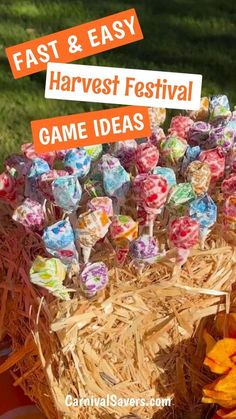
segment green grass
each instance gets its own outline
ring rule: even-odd
[[[44,97],[45,72],[40,73],[17,80],[13,79],[5,54],[6,47],[92,20],[133,7],[136,9],[144,35],[144,40],[82,60],[79,63],[98,65],[117,66],[122,67],[199,73],[203,75],[203,94],[225,93],[229,96],[232,107],[236,102],[236,85],[235,81],[236,67],[235,53],[236,37],[236,11],[235,0],[166,0],[133,0],[128,1],[102,0],[80,0],[76,1],[70,0],[0,0],[0,159],[0,163],[8,154],[19,152],[21,142],[31,141],[30,120],[98,109],[105,105],[47,100]]]

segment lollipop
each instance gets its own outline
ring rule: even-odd
[[[112,154],[117,158],[118,158],[122,166],[127,170],[131,170],[135,160],[135,155],[137,147],[137,142],[134,140],[127,140],[123,141],[115,142],[112,146]]]
[[[56,159],[63,161],[65,157],[68,152],[68,150],[59,150],[57,151],[56,152]]]
[[[186,174],[187,181],[191,183],[193,190],[196,195],[204,195],[208,191],[211,179],[211,172],[210,168],[208,164],[200,161],[196,160],[189,164],[189,165],[187,169]]]
[[[32,283],[36,285],[44,288],[48,290],[48,292],[57,297],[63,300],[70,300],[69,292],[70,290],[66,288],[63,284],[66,274],[66,268],[59,259],[53,258],[47,259],[40,256],[37,256],[30,270],[30,279]]]
[[[90,254],[92,249],[96,242],[105,237],[108,231],[111,222],[105,211],[98,209],[94,211],[90,210],[80,215],[77,222],[76,233],[77,238],[82,249],[85,264],[89,261]]]
[[[131,256],[134,261],[134,262],[138,269],[139,274],[141,274],[145,264],[152,264],[156,262],[164,256],[165,252],[161,253],[159,252],[158,245],[155,238],[152,237],[148,235],[142,235],[135,240],[130,243],[129,251]]]
[[[17,190],[18,194],[23,195],[24,193],[25,180],[28,173],[30,169],[32,162],[24,156],[13,154],[5,160],[4,165],[7,172],[9,172],[16,182]]]
[[[189,205],[189,214],[192,219],[196,220],[199,224],[200,232],[201,248],[203,249],[206,238],[210,231],[211,227],[215,224],[217,217],[217,206],[208,194],[207,194],[202,197],[200,197],[193,201]]]
[[[214,128],[211,129],[209,136],[208,142],[211,148],[218,146],[221,146],[223,151],[227,154],[233,146],[236,138],[236,131],[235,131],[227,125],[225,126],[218,126]]]
[[[113,205],[112,200],[108,197],[96,197],[89,201],[87,205],[88,209],[93,210],[93,211],[96,210],[101,209],[106,213],[108,217],[112,217],[113,215]]]
[[[169,188],[175,185],[176,183],[176,176],[174,170],[171,168],[164,167],[158,166],[154,168],[153,173],[154,174],[162,177],[166,179],[168,184]]]
[[[211,126],[208,122],[200,121],[195,121],[191,126],[188,132],[188,142],[192,145],[199,145],[204,148],[204,144],[208,138],[210,133],[211,127]]]
[[[32,199],[26,198],[14,211],[12,218],[23,225],[27,228],[33,231],[37,232],[41,231],[44,227],[45,223],[45,218],[42,206],[40,203],[30,200]]]
[[[190,117],[181,115],[180,115],[173,117],[171,120],[170,128],[168,130],[168,134],[173,136],[174,135],[175,135],[183,139],[188,139],[188,134],[190,129],[194,122]]]
[[[117,215],[113,217],[112,222],[110,228],[110,233],[111,237],[116,245],[117,249],[116,258],[119,265],[123,265],[129,251],[129,242],[137,238],[138,234],[138,223],[133,220],[130,216],[122,215]]]
[[[164,132],[162,128],[158,127],[152,132],[152,133],[150,137],[148,137],[148,142],[154,146],[158,148],[162,140],[164,140],[166,137]]]
[[[78,208],[79,204],[82,194],[82,190],[79,182],[77,177],[68,175],[69,176],[64,176],[56,178],[52,183],[52,192],[54,199],[55,204],[59,207],[65,209],[63,210],[69,213],[74,211]]]
[[[135,155],[135,162],[138,173],[147,173],[153,170],[156,165],[157,165],[159,158],[159,153],[156,147],[155,147],[148,143],[145,143],[138,145]]]
[[[81,289],[85,295],[89,298],[94,297],[98,292],[106,287],[108,283],[108,270],[106,266],[103,262],[98,262],[94,263],[87,263],[80,274],[80,285]]]
[[[50,168],[48,163],[44,160],[40,158],[37,157],[32,160],[32,163],[25,181],[25,196],[28,197],[33,200],[41,202],[42,200],[42,193],[39,191],[38,186],[38,179],[42,174],[50,172]]]
[[[43,235],[43,240],[45,244],[47,251],[52,255],[60,259],[64,264],[69,265],[74,262],[78,263],[78,254],[74,243],[75,239],[73,230],[69,221],[67,220],[62,220],[46,228],[45,229]]]
[[[195,147],[188,146],[182,163],[181,170],[181,174],[184,176],[185,173],[189,164],[197,159],[201,151],[200,147],[198,146],[193,146]]]
[[[226,95],[215,95],[217,96],[212,96],[210,99],[209,107],[210,111],[210,120],[214,121],[227,118],[232,115],[231,114],[230,107],[228,99]]]
[[[236,195],[236,174],[234,173],[233,173],[226,179],[222,182],[221,189],[223,193],[225,199],[231,195]]]
[[[50,167],[53,167],[54,162],[56,157],[56,153],[54,152],[41,153],[39,154],[35,152],[34,145],[31,143],[26,143],[21,146],[21,150],[26,157],[31,160],[35,159],[36,158],[40,158],[44,160],[48,163]]]
[[[200,104],[200,108],[196,111],[191,111],[189,112],[189,116],[195,121],[204,121],[208,119],[209,115],[209,101],[208,97],[202,97],[201,100]]]
[[[54,197],[53,193],[52,188],[53,181],[59,177],[63,177],[68,175],[67,171],[61,170],[51,170],[46,173],[45,173],[38,177],[37,181],[37,185],[40,191],[43,195],[45,199],[47,199],[52,202],[54,202]]]
[[[134,180],[133,185],[134,196],[137,204],[139,208],[138,217],[145,215],[143,219],[139,218],[141,225],[145,225],[149,224],[149,233],[152,237],[153,233],[153,226],[156,215],[160,212],[166,201],[168,193],[168,185],[167,180],[163,177],[153,174],[142,174],[137,176]],[[145,217],[146,213],[149,217]]]
[[[183,139],[177,136],[171,135],[161,142],[160,147],[160,149],[161,155],[167,165],[174,166],[172,167],[176,168],[183,158],[188,145],[186,141],[186,140]]]
[[[165,122],[166,116],[166,109],[164,108],[157,108],[151,107],[149,108],[148,109],[149,117],[151,129],[153,132],[156,129]]]
[[[218,180],[224,176],[225,164],[225,156],[223,152],[221,147],[214,148],[216,149],[202,151],[199,156],[199,160],[208,164],[210,168],[211,172],[211,183],[215,183]]]
[[[2,200],[8,204],[9,204],[14,208],[16,204],[17,200],[17,195],[16,180],[7,172],[3,172],[0,176],[0,200]]]
[[[99,159],[101,157],[103,150],[102,145],[100,144],[94,144],[96,145],[86,146],[85,145],[84,149],[88,155],[90,157],[91,161],[95,161]]]
[[[188,216],[182,216],[174,219],[169,223],[168,234],[170,245],[177,248],[178,254],[177,260],[181,265],[185,263],[188,257],[191,248],[198,243],[199,239],[199,225],[197,221],[192,219]]]
[[[191,183],[180,183],[174,186],[173,186],[170,192],[167,203],[168,208],[171,213],[175,214],[179,214],[179,215],[186,212],[186,205],[191,201],[195,199],[195,196]]]
[[[65,170],[67,170],[69,174],[74,174],[80,178],[84,178],[89,172],[91,164],[91,158],[83,147],[79,149],[71,149],[66,155],[64,159],[64,162]]]

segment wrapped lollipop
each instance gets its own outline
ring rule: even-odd
[[[88,203],[87,205],[88,209],[93,210],[93,211],[96,210],[101,209],[106,213],[108,217],[112,217],[113,215],[113,204],[111,198],[107,197],[103,196],[105,197],[96,197],[92,199]]]
[[[78,264],[78,254],[75,245],[75,239],[73,230],[69,221],[70,220],[62,220],[44,229],[43,236],[43,240],[45,245],[48,252],[55,257],[60,259],[65,265],[70,265],[73,263]]]
[[[151,135],[152,136],[148,137],[148,142],[154,146],[159,148],[161,141],[163,141],[166,137],[164,132],[162,128],[158,127],[153,130]]]
[[[227,240],[232,241],[235,246],[236,242],[236,196],[234,195],[228,197],[225,202],[223,212],[223,224],[224,236]]]
[[[195,121],[191,126],[188,132],[188,142],[192,145],[198,145],[204,148],[204,145],[208,138],[211,130],[211,126],[208,122],[202,121]]]
[[[6,171],[10,173],[11,176],[15,178],[17,190],[17,194],[20,195],[24,196],[24,192],[25,184],[26,177],[30,169],[32,163],[29,159],[24,156],[13,154],[5,160],[4,164]]]
[[[45,173],[48,173],[50,170],[49,164],[44,160],[40,158],[37,157],[32,160],[32,164],[26,177],[25,184],[25,196],[28,197],[33,200],[41,202],[43,198],[41,193],[38,188],[38,180],[41,175]]]
[[[0,200],[4,201],[5,203],[10,204],[13,209],[17,204],[17,193],[16,180],[12,177],[10,173],[6,172],[4,172],[0,174]]]
[[[191,183],[194,192],[197,196],[206,194],[209,188],[210,183],[211,179],[211,172],[210,168],[208,164],[198,160],[196,160],[189,164],[189,165],[187,169],[186,174],[187,181]]]
[[[68,175],[67,171],[61,170],[51,170],[43,174],[37,178],[37,185],[44,198],[50,201],[50,202],[54,202],[54,197],[52,189],[52,185],[54,180],[58,178],[63,176],[63,177]]]
[[[76,176],[66,175],[68,176],[62,176],[55,179],[52,183],[52,192],[54,199],[55,204],[62,209],[68,213],[71,213],[77,209],[82,195],[82,189],[78,180]]]
[[[198,222],[200,231],[200,237],[201,249],[204,249],[204,244],[207,237],[211,229],[214,225],[216,221],[217,217],[217,206],[208,194],[203,195],[205,196],[200,197],[193,201],[189,205],[189,213],[190,217]]]
[[[64,159],[64,164],[65,170],[67,170],[70,175],[74,174],[75,175],[79,178],[84,178],[89,173],[91,164],[91,158],[83,147],[79,149],[71,149],[66,155]]]
[[[156,239],[148,235],[142,235],[135,240],[130,243],[129,251],[132,259],[133,259],[135,265],[138,269],[139,274],[141,274],[143,269],[145,265],[149,265],[154,263],[161,259],[165,254],[165,252],[160,253]]]
[[[172,187],[172,188],[168,197],[167,206],[171,214],[176,215],[180,215],[185,214],[185,213],[187,209],[187,205],[196,197],[191,184],[192,183],[180,183]]]
[[[211,183],[215,184],[214,183],[223,177],[224,177],[225,163],[225,156],[221,147],[214,148],[216,149],[202,151],[199,156],[199,160],[208,164],[210,168],[211,172]]]
[[[94,144],[96,145],[86,146],[85,145],[84,149],[90,158],[92,162],[98,160],[101,156],[103,152],[103,149],[102,144]]]
[[[40,256],[37,256],[30,270],[30,281],[34,284],[41,287],[45,288],[48,292],[57,297],[63,300],[70,300],[69,291],[71,291],[62,284],[66,276],[66,268],[59,259],[55,258],[51,258],[47,259]]]
[[[132,168],[135,162],[135,155],[137,147],[137,142],[134,140],[127,140],[123,141],[116,142],[111,146],[112,154],[117,158],[118,158],[121,164],[126,170],[130,171]]]
[[[161,142],[160,146],[160,150],[161,156],[166,164],[167,165],[173,167],[174,169],[178,169],[181,162],[185,154],[188,145],[187,141],[177,136],[171,135]]]
[[[87,263],[80,274],[79,280],[81,289],[85,295],[85,296],[89,298],[93,297],[100,291],[106,287],[108,283],[108,270],[106,266],[103,262],[97,262],[95,263]]]
[[[117,212],[119,212],[120,207],[124,201],[124,200],[130,189],[130,175],[126,171],[121,165],[118,159],[109,155],[110,154],[105,154],[101,159],[98,167],[102,174],[103,180],[103,187],[106,194],[110,197],[115,197],[118,203],[117,206]]]
[[[223,126],[225,125],[221,126],[213,127],[210,132],[207,142],[209,144],[209,148],[213,148],[218,146],[222,147],[223,152],[226,154],[233,148],[234,142],[236,139],[236,131],[234,131],[231,127],[230,129],[227,125]]]
[[[232,174],[222,182],[221,189],[223,193],[224,197],[225,198],[226,198],[232,195],[236,195],[236,173],[234,173]]]
[[[209,114],[209,101],[208,97],[202,97],[201,100],[200,104],[200,108],[196,111],[189,111],[189,116],[195,121],[203,121],[208,120]]]
[[[36,158],[40,158],[48,163],[50,167],[54,167],[53,166],[56,156],[56,152],[38,153],[35,152],[34,145],[31,143],[26,143],[21,146],[21,151],[23,152],[24,156],[28,158],[29,160],[33,160]]]
[[[156,147],[148,143],[143,143],[138,145],[135,155],[135,163],[138,173],[147,173],[152,171],[157,164],[159,159],[159,153]]]
[[[168,184],[168,186],[169,188],[175,185],[176,185],[176,176],[174,170],[171,168],[158,166],[154,168],[153,173],[154,174],[162,177],[166,179]]]
[[[173,136],[174,135],[187,140],[189,131],[194,122],[189,116],[178,115],[174,117],[171,120],[170,128],[168,130],[168,134]]]
[[[152,107],[148,108],[151,130],[154,131],[161,125],[165,122],[166,116],[166,109],[164,108],[157,108]]]
[[[210,120],[213,121],[224,119],[225,119],[231,116],[230,106],[229,103],[228,99],[226,95],[215,95],[210,98],[209,106],[210,114]]]
[[[163,177],[153,174],[142,174],[135,177],[133,184],[134,195],[137,205],[139,209],[138,214],[140,222],[140,225],[149,225],[149,233],[151,237],[153,234],[153,227],[156,215],[160,213],[166,201],[168,194],[168,189],[169,191],[167,180]],[[144,218],[140,218],[141,215],[143,217],[144,214]],[[146,218],[146,214],[148,215]]]
[[[27,228],[31,230],[36,232],[40,232],[44,227],[45,223],[45,218],[43,208],[41,204],[28,198],[26,198],[14,211],[12,218],[16,221],[22,224]]]
[[[181,174],[184,176],[187,169],[190,163],[196,160],[200,154],[201,150],[199,146],[193,146],[195,147],[188,146],[186,150],[186,152],[182,162],[181,169]]]
[[[130,216],[122,215],[117,215],[113,217],[112,222],[110,228],[110,235],[116,246],[116,259],[118,264],[121,265],[124,263],[129,251],[129,243],[137,238],[138,234],[138,223],[133,220]]]
[[[101,239],[104,238],[108,231],[111,222],[105,211],[101,209],[96,210],[92,211],[91,210],[81,214],[78,218],[76,229],[76,235],[83,252],[84,263],[88,263],[92,249],[97,242]]]
[[[183,216],[178,218],[172,219],[169,224],[168,231],[168,236],[171,247],[176,247],[178,254],[177,261],[181,266],[185,263],[190,253],[190,249],[198,243],[199,239],[199,225],[197,221],[188,216]]]

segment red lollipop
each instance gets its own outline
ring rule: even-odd
[[[135,155],[135,162],[138,173],[147,173],[154,169],[155,168],[158,162],[159,158],[159,152],[156,147],[152,145],[149,143],[143,143],[139,145],[138,144]]]
[[[168,234],[170,244],[178,249],[178,259],[177,259],[180,264],[184,264],[186,261],[189,254],[191,248],[196,245],[199,240],[199,225],[197,221],[188,216],[181,216],[183,217],[176,218],[171,221],[169,225]]]
[[[199,160],[203,162],[205,162],[209,165],[212,175],[211,179],[211,183],[215,183],[218,180],[224,176],[225,166],[225,155],[224,155],[222,147],[217,147],[217,148],[206,150],[201,152],[199,156]]]
[[[133,185],[134,196],[137,203],[138,209],[138,216],[140,217],[139,221],[141,225],[149,225],[150,235],[153,236],[153,226],[156,215],[160,212],[166,201],[168,194],[168,184],[166,179],[158,175],[152,174],[141,174],[136,176],[134,180]]]

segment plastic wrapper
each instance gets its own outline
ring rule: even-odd
[[[183,216],[181,217],[172,219],[169,224],[168,229],[168,236],[171,247],[174,247],[178,249],[178,253],[177,262],[181,265],[185,263],[189,254],[189,250],[198,243],[200,234],[199,225],[197,221],[188,216]]]
[[[151,130],[153,131],[156,129],[165,122],[166,116],[166,109],[164,108],[157,108],[151,107],[149,108],[148,109],[150,122]]]
[[[65,170],[67,170],[70,175],[75,175],[79,177],[77,178],[83,178],[89,174],[91,163],[91,158],[85,150],[84,148],[79,148],[81,149],[73,149],[69,150],[64,159],[64,164]]]
[[[161,142],[160,146],[160,150],[161,156],[166,164],[171,166],[172,167],[176,168],[176,167],[182,160],[185,154],[188,145],[187,141],[177,136],[173,135],[170,136],[166,137],[166,139]]]
[[[64,170],[50,170],[50,171],[41,175],[37,180],[37,185],[44,198],[50,200],[48,201],[54,202],[54,195],[52,189],[52,185],[54,180],[60,177],[64,177],[68,175],[68,173]]]
[[[129,251],[132,258],[137,265],[147,264],[151,264],[156,262],[163,257],[165,253],[161,253],[159,250],[157,242],[155,238],[145,234],[139,237],[135,240],[130,243]]]
[[[135,155],[137,147],[137,142],[134,140],[127,140],[123,141],[116,142],[111,146],[112,154],[117,158],[118,158],[121,164],[126,170],[130,171],[132,168],[135,162]]]
[[[187,167],[186,175],[187,181],[191,183],[193,190],[196,195],[204,195],[208,190],[210,185],[211,179],[211,171],[209,166],[207,163],[197,160],[189,164],[188,169]]]
[[[93,211],[96,210],[101,209],[106,213],[108,217],[112,217],[113,215],[113,204],[111,198],[107,197],[103,196],[105,197],[96,197],[90,200],[87,205],[88,209],[93,210]]]
[[[175,185],[176,185],[176,176],[174,170],[171,168],[158,166],[154,168],[153,173],[154,174],[162,177],[165,178],[168,184],[169,188]]]
[[[55,257],[60,259],[64,264],[69,265],[73,263],[78,263],[78,254],[75,245],[75,239],[73,230],[69,221],[70,220],[62,220],[44,229],[43,236],[43,240],[45,245],[48,252]]]
[[[192,145],[199,145],[204,148],[204,144],[207,140],[209,136],[211,130],[211,126],[210,123],[203,121],[195,121],[191,126],[188,132],[188,142]]]
[[[106,194],[111,197],[114,196],[120,199],[124,199],[129,191],[130,187],[130,175],[126,171],[121,165],[118,159],[106,153],[102,158],[99,164],[99,169],[102,173],[103,181],[103,187]]]
[[[194,147],[188,146],[186,150],[186,152],[182,162],[181,169],[181,174],[184,176],[189,164],[197,159],[201,151],[200,147],[198,146],[192,146]]]
[[[40,158],[46,161],[52,169],[56,156],[56,152],[38,153],[36,153],[34,146],[32,143],[26,143],[21,146],[21,150],[24,155],[29,159],[32,160],[36,158]]]
[[[112,220],[110,228],[110,234],[112,239],[116,245],[116,259],[119,265],[123,265],[129,252],[129,242],[136,239],[138,235],[138,223],[133,220],[130,216],[122,215],[115,215]]]
[[[168,199],[167,203],[169,211],[177,214],[179,213],[180,214],[186,210],[187,206],[191,201],[195,199],[196,196],[193,190],[192,184],[187,182],[185,183],[180,183],[172,187]]]
[[[135,163],[138,173],[147,173],[152,171],[157,164],[159,159],[159,153],[158,149],[154,146],[148,143],[144,143],[139,145],[138,146],[135,155]]]
[[[78,180],[76,176],[72,176],[68,175],[69,176],[65,176],[59,177],[52,182],[52,192],[54,199],[55,204],[62,209],[68,213],[75,211],[78,207],[82,196],[82,189]]]
[[[162,128],[158,127],[153,130],[151,135],[152,136],[148,137],[148,142],[154,146],[159,148],[161,141],[165,139],[166,137],[164,132]]]
[[[30,270],[30,279],[32,283],[36,285],[44,288],[50,293],[56,297],[63,300],[70,300],[69,291],[63,284],[66,275],[66,268],[59,259],[55,258],[51,258],[47,259],[40,256],[37,256]]]
[[[189,214],[191,218],[197,221],[199,225],[200,231],[201,240],[204,241],[210,230],[216,222],[217,218],[217,207],[215,203],[210,196],[207,194],[201,197],[200,197],[193,201],[189,205]]]
[[[108,270],[106,266],[103,262],[98,262],[94,263],[87,263],[80,274],[80,285],[81,289],[85,295],[89,298],[94,297],[98,292],[106,287],[108,283]]]
[[[226,95],[215,95],[210,98],[209,106],[210,114],[210,120],[214,121],[217,120],[221,119],[225,119],[231,116],[229,101]]]
[[[12,217],[14,220],[20,223],[30,230],[37,232],[39,232],[44,228],[45,224],[45,217],[42,205],[39,203],[28,198],[26,198],[14,211]]]
[[[236,195],[236,173],[234,173],[232,174],[222,182],[221,189],[223,193],[225,199],[231,195]]]
[[[209,148],[213,148],[218,146],[222,147],[222,149],[226,154],[230,151],[233,146],[236,139],[236,131],[231,128],[228,127],[228,125],[224,125],[226,126],[221,126],[213,127],[210,132],[208,141],[207,141],[209,144]]]
[[[215,182],[223,177],[224,177],[225,165],[225,156],[223,151],[221,147],[214,148],[216,149],[202,151],[199,156],[199,160],[208,164],[210,168],[211,172],[211,183],[215,183]]]
[[[173,136],[174,135],[187,140],[189,131],[194,122],[189,116],[177,115],[171,119],[170,127],[168,130],[168,134]]]
[[[101,156],[103,152],[103,148],[101,144],[94,144],[96,145],[85,146],[84,149],[91,159],[91,161],[95,161],[99,159]]]

